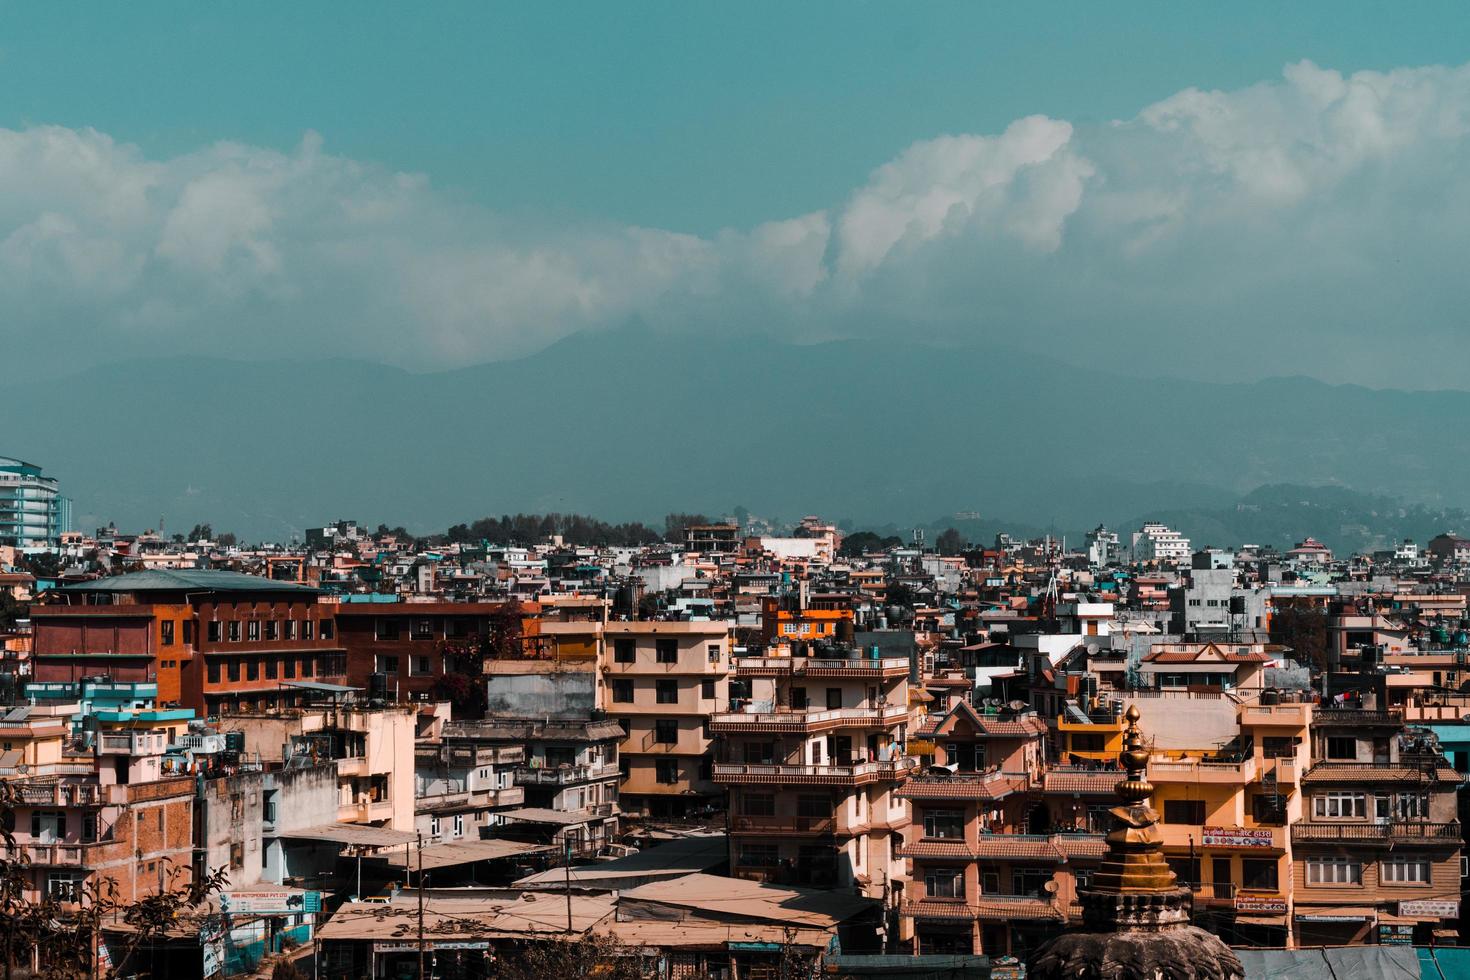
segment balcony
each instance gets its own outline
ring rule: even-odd
[[[1166,759],[1151,759],[1148,765],[1148,775],[1151,780],[1160,783],[1205,783],[1241,785],[1252,782],[1257,778],[1258,769],[1254,756],[1235,761],[1197,759],[1193,758],[1172,760]]]
[[[710,717],[710,732],[719,734],[764,733],[816,733],[846,728],[885,728],[899,724],[908,719],[908,707],[899,705],[881,705],[874,707],[860,707],[829,709],[780,709],[764,711],[740,710],[716,713]]]
[[[820,785],[858,786],[876,782],[897,780],[918,767],[918,760],[905,758],[900,760],[867,762],[847,766],[829,765],[740,764],[721,763],[713,766],[712,778],[715,782],[729,784]]]
[[[451,745],[444,748],[443,757],[447,764],[459,767],[478,767],[498,765],[516,765],[523,764],[525,759],[525,747],[520,745],[508,746],[473,746]]]
[[[19,859],[34,866],[55,867],[86,867],[94,844],[70,843],[35,843],[16,845],[15,853]]]
[[[525,794],[523,787],[518,786],[501,789],[472,791],[464,790],[417,796],[416,809],[421,812],[462,810],[519,806],[524,804]]]
[[[1371,726],[1395,727],[1403,723],[1403,715],[1397,710],[1379,710],[1355,708],[1345,708],[1322,705],[1316,708],[1315,719],[1320,725],[1338,727]]]
[[[742,677],[799,675],[836,678],[845,677],[902,677],[909,673],[910,661],[904,657],[870,658],[743,657],[734,659],[735,674]]]
[[[338,822],[349,822],[366,823],[379,820],[388,820],[394,816],[394,807],[392,801],[374,801],[362,796],[357,803],[338,806]]]
[[[730,829],[736,833],[759,834],[771,833],[785,835],[831,835],[835,829],[835,820],[831,817],[788,817],[737,815],[730,818]]]
[[[1268,727],[1285,727],[1300,728],[1307,727],[1311,723],[1313,705],[1305,703],[1288,703],[1273,705],[1250,704],[1242,706],[1240,717],[1240,726],[1245,727],[1263,726]]]
[[[118,755],[139,756],[161,754],[165,751],[167,738],[163,732],[147,732],[135,731],[107,732],[99,733],[98,750],[99,755]]]
[[[366,757],[361,756],[336,759],[339,777],[366,777],[372,774]]]
[[[1294,844],[1313,843],[1340,844],[1406,845],[1448,846],[1457,845],[1462,839],[1462,826],[1459,822],[1433,823],[1410,821],[1394,821],[1382,823],[1298,823],[1291,826],[1291,839]]]
[[[1260,778],[1263,782],[1273,780],[1279,784],[1290,786],[1295,786],[1299,782],[1300,774],[1300,767],[1295,757],[1289,758],[1268,758],[1263,760],[1260,766]]]
[[[551,767],[520,767],[515,770],[514,778],[517,785],[554,786],[564,786],[621,776],[618,764],[608,764],[590,765],[578,765]]]
[[[103,802],[103,795],[101,787],[94,783],[53,783],[49,784],[15,784],[16,802],[23,805],[67,807],[100,806]]]

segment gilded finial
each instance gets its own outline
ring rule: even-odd
[[[1127,778],[1116,785],[1115,790],[1126,805],[1138,805],[1151,796],[1155,788],[1147,781],[1146,771],[1149,754],[1144,745],[1144,740],[1138,725],[1141,714],[1136,705],[1130,705],[1124,715],[1128,723],[1124,736],[1124,749],[1119,755],[1120,766],[1125,770]]]

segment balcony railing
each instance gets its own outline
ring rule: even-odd
[[[898,760],[863,762],[851,765],[796,765],[753,763],[718,763],[713,766],[712,777],[714,781],[728,783],[749,783],[851,785],[898,778],[914,770],[918,764],[917,759],[907,758]]]
[[[584,764],[560,767],[520,767],[515,770],[515,783],[522,785],[566,785],[614,777],[620,774],[619,766],[615,764],[588,765]]]
[[[98,784],[81,783],[71,784],[61,783],[22,785],[16,787],[17,800],[20,804],[50,806],[89,806],[102,805],[102,796],[101,788]]]
[[[1346,708],[1323,705],[1318,707],[1315,712],[1315,720],[1321,724],[1338,726],[1357,725],[1395,725],[1402,722],[1402,713],[1397,710],[1380,710],[1356,708]]]
[[[1292,843],[1413,843],[1448,844],[1460,841],[1462,837],[1462,826],[1459,822],[1435,823],[1411,821],[1395,821],[1383,823],[1297,823],[1291,826]]]
[[[734,710],[711,715],[711,725],[728,729],[755,728],[770,726],[798,729],[820,726],[830,727],[898,724],[908,717],[908,707],[899,705],[882,705],[874,707],[858,707],[831,709],[779,709],[763,711]]]

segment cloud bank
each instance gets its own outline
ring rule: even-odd
[[[1124,120],[1085,126],[1040,116],[1017,120],[997,134],[947,134],[909,146],[824,210],[703,237],[644,227],[526,225],[467,203],[425,179],[334,155],[311,133],[291,153],[226,142],[160,161],[101,132],[48,126],[0,131],[0,344],[12,364],[57,368],[113,358],[204,352],[243,358],[353,356],[427,370],[527,353],[574,332],[639,319],[662,329],[771,332],[802,340],[846,336],[896,341],[997,342],[1130,371],[1221,378],[1300,373],[1377,385],[1468,387],[1466,255],[1470,255],[1470,65],[1342,74],[1300,62],[1275,80],[1233,92],[1184,90]]]

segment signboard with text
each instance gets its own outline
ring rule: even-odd
[[[278,915],[320,912],[320,891],[253,890],[224,892],[219,896],[221,912],[227,914]]]
[[[1449,918],[1457,918],[1459,914],[1459,902],[1455,900],[1441,900],[1407,900],[1398,902],[1398,915],[1403,916]]]
[[[1287,902],[1283,897],[1237,895],[1233,906],[1237,912],[1256,914],[1272,914],[1276,915],[1285,914],[1287,910]]]
[[[1228,847],[1271,848],[1273,841],[1273,831],[1269,828],[1217,827],[1207,826],[1203,828],[1202,843],[1204,847]]]

